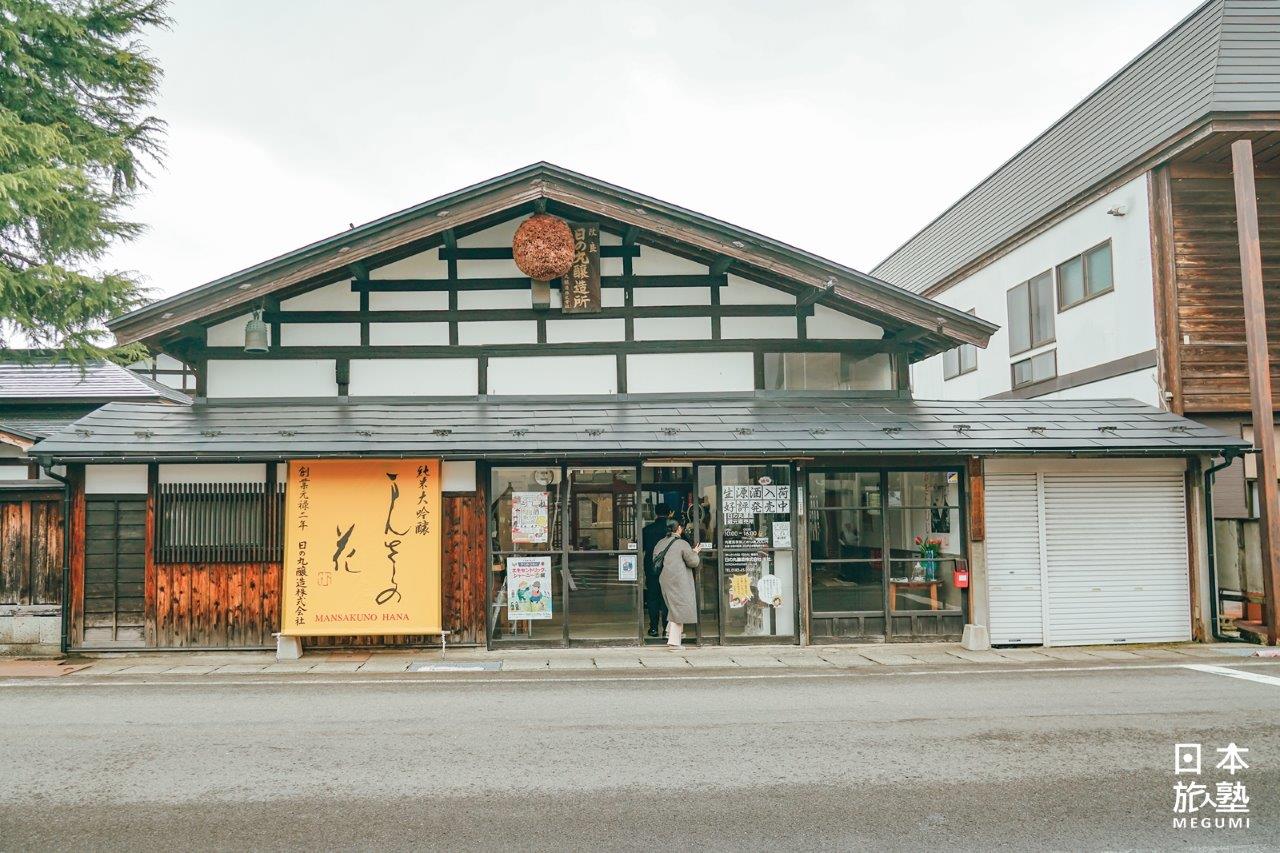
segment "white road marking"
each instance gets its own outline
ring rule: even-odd
[[[1274,686],[1280,686],[1280,677],[1251,672],[1247,672],[1226,667],[1202,664],[1187,664],[1185,668],[1201,672],[1237,678]]]
[[[270,677],[227,679],[199,676],[167,681],[127,680],[108,675],[95,677],[103,680],[88,681],[86,676],[0,681],[0,688],[116,687],[269,686],[310,685],[335,686],[348,685],[497,684],[645,682],[715,681],[745,681],[783,679],[813,679],[887,677],[914,677],[998,674],[1005,675],[1143,670],[1165,670],[1200,669],[1201,665],[1174,663],[1150,664],[1117,664],[1107,665],[1011,668],[1006,665],[988,669],[868,671],[864,669],[814,672],[775,672],[755,674],[619,676],[602,676],[462,677],[457,678],[392,676],[385,678],[310,678],[306,672],[274,674]],[[1280,661],[1237,662],[1233,666],[1280,667]],[[1221,669],[1243,678],[1250,675],[1209,666],[1210,670]],[[1280,682],[1280,678],[1261,676],[1269,681]]]

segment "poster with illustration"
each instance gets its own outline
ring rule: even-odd
[[[511,539],[514,544],[545,544],[548,540],[548,497],[546,491],[512,491],[511,496]]]
[[[733,609],[740,609],[746,606],[753,598],[751,586],[751,576],[747,574],[730,574],[729,579],[729,607]]]
[[[553,618],[551,557],[508,557],[506,561],[507,573],[507,615],[510,620],[548,620]]]

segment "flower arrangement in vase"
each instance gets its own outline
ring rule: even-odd
[[[934,582],[937,578],[937,563],[942,547],[942,539],[918,535],[913,539],[920,556],[920,562],[924,570],[925,580]]]

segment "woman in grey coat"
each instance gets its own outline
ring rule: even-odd
[[[684,527],[673,518],[667,521],[667,534],[654,548],[654,563],[662,566],[659,582],[668,610],[667,645],[669,649],[680,649],[684,625],[696,623],[698,617],[694,575],[692,570],[700,565],[700,555],[681,536]]]

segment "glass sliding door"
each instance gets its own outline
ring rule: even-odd
[[[887,473],[886,539],[888,544],[888,608],[892,619],[891,634],[903,636],[934,636],[958,634],[963,630],[963,592],[954,586],[953,571],[965,548],[961,518],[961,476],[959,471],[923,470],[919,471],[891,471]]]
[[[794,637],[796,632],[795,570],[793,543],[793,486],[790,464],[766,465],[724,465],[720,467],[719,507],[720,517],[719,544],[721,596],[721,634],[723,639],[768,638],[781,639]]]
[[[489,629],[493,640],[532,642],[564,642],[565,602],[561,572],[563,552],[563,504],[560,466],[544,467],[496,467],[490,470],[489,492],[490,570]]]
[[[661,567],[653,565],[653,551],[657,543],[666,536],[666,519],[674,519],[685,526],[686,536],[695,546],[698,512],[695,496],[695,468],[693,464],[645,463],[641,470],[641,531],[640,535],[645,643],[657,645],[664,642],[666,626],[666,609],[659,581]],[[691,640],[699,636],[699,626],[686,626],[685,637]],[[700,608],[706,608],[706,601],[699,596]],[[714,608],[715,596],[713,592],[710,605]],[[714,571],[710,576],[714,583]]]
[[[808,474],[808,520],[813,628],[815,636],[883,638],[886,631],[883,547],[884,529],[880,472],[815,471]]]
[[[963,629],[966,602],[963,591],[954,586],[953,572],[965,552],[962,472],[954,469],[920,470],[836,470],[811,470],[807,475],[811,589],[811,630],[815,640],[958,638]]]
[[[568,615],[568,640],[573,641],[637,641],[640,633],[640,592],[642,584],[637,523],[637,480],[635,467],[571,467],[567,469],[568,539],[563,573]]]

